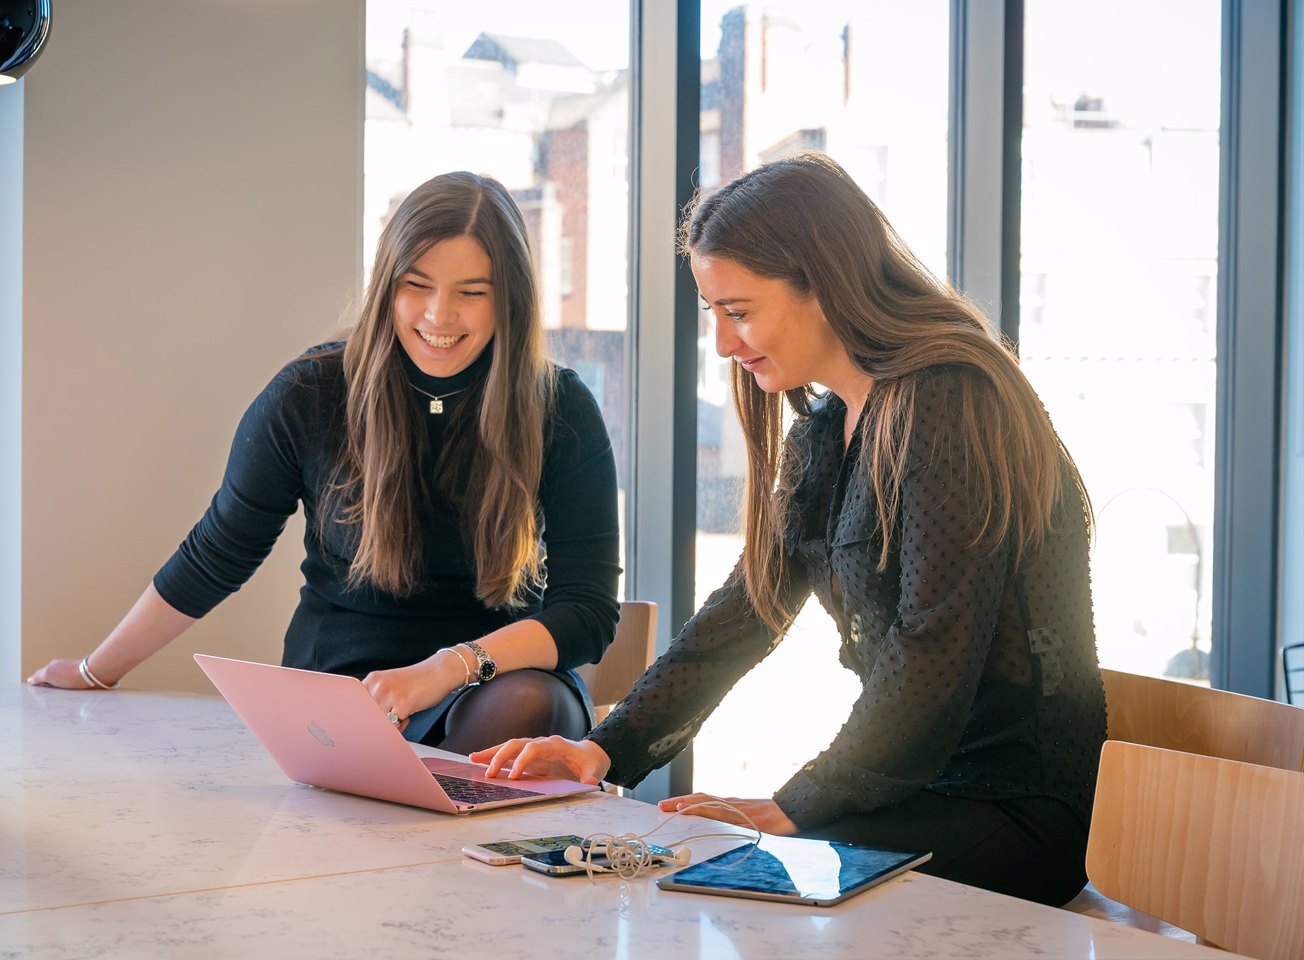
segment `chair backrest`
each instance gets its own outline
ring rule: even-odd
[[[1304,708],[1184,683],[1102,669],[1108,713],[1108,738],[1300,772],[1304,763]]]
[[[578,670],[590,692],[597,710],[599,720],[617,703],[627,695],[635,682],[651,664],[655,657],[655,637],[657,622],[657,608],[655,603],[644,601],[626,601],[621,604],[619,621],[614,640],[605,652],[599,663],[580,666]]]
[[[1190,932],[1223,948],[1263,960],[1295,960],[1304,955],[1304,792],[1304,773],[1110,740],[1103,747],[1085,866],[1091,883],[1100,893]]]
[[[1287,703],[1299,705],[1304,704],[1304,643],[1289,644],[1283,648],[1283,663]]]

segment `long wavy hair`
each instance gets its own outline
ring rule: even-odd
[[[811,152],[766,164],[693,201],[680,224],[680,252],[727,259],[762,277],[784,281],[798,296],[813,296],[854,365],[873,381],[861,420],[860,473],[872,487],[876,503],[875,527],[881,543],[877,566],[884,571],[892,557],[915,408],[917,376],[932,366],[958,363],[982,375],[960,378],[957,429],[966,454],[967,482],[986,509],[972,547],[1010,548],[1014,565],[1046,539],[1067,485],[1075,486],[1090,524],[1090,507],[1080,475],[1014,355],[975,306],[924,267],[865,193],[833,159]],[[785,448],[782,432],[784,396],[799,416],[809,416],[815,393],[810,384],[769,395],[736,363],[733,367],[733,393],[746,444],[743,575],[752,602],[769,626],[784,631],[794,614],[781,603],[782,539],[790,496],[801,467]]]
[[[542,571],[536,498],[543,462],[544,432],[554,395],[555,370],[545,357],[535,269],[524,218],[507,190],[495,179],[464,172],[439,175],[413,190],[397,208],[379,238],[372,276],[359,314],[342,350],[346,389],[345,436],[320,523],[353,526],[357,548],[347,576],[350,586],[368,586],[403,597],[417,590],[423,533],[418,517],[418,496],[432,485],[459,510],[463,532],[473,551],[477,597],[489,607],[517,607]],[[435,243],[460,236],[475,238],[491,261],[495,325],[488,371],[469,386],[459,408],[474,416],[450,418],[444,446],[431,477],[419,476],[428,440],[404,367],[393,318],[394,295],[400,280]]]

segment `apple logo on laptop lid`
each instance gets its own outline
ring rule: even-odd
[[[313,737],[326,747],[334,747],[335,743],[325,730],[314,722],[310,722],[307,728]]]

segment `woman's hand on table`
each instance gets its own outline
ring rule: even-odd
[[[27,684],[78,690],[114,688],[131,670],[167,645],[197,621],[168,604],[150,583],[132,607],[108,636],[97,644],[84,659],[54,659],[27,678]],[[87,675],[81,674],[80,665],[85,663]]]
[[[472,762],[487,764],[486,776],[494,777],[507,768],[507,779],[516,779],[524,774],[572,780],[588,784],[598,784],[611,767],[611,759],[598,744],[590,740],[574,741],[558,736],[532,738],[518,738],[472,753],[469,758]]]
[[[687,815],[702,817],[742,826],[750,826],[746,820],[732,809],[716,804],[702,806],[689,810],[690,806],[696,804],[709,804],[713,801],[722,799],[747,815],[762,832],[778,836],[793,836],[800,830],[773,799],[718,798],[704,793],[694,793],[662,800],[657,804],[663,812],[673,813],[681,810]]]
[[[87,683],[81,676],[79,670],[80,659],[55,659],[34,672],[26,681],[30,685],[48,686],[66,689],[79,690],[99,689]]]

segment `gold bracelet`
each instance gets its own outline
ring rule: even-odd
[[[463,667],[465,672],[464,680],[462,687],[464,688],[472,684],[472,671],[466,660],[457,649],[457,645],[446,649],[452,651]]]

